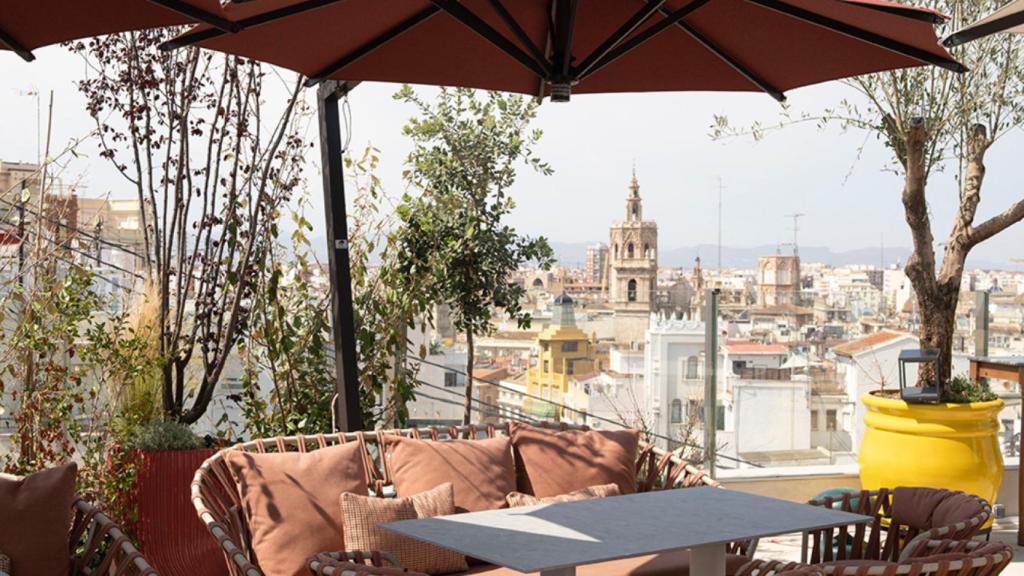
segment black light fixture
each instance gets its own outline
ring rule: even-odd
[[[939,349],[907,349],[901,351],[898,359],[899,363],[900,393],[901,399],[908,403],[937,403],[941,401],[942,393],[942,378]],[[922,387],[918,386],[908,387],[906,383],[906,364],[933,364],[935,379],[935,385]]]

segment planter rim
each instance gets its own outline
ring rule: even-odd
[[[1005,402],[1000,398],[991,401],[962,403],[945,402],[936,404],[909,404],[901,399],[887,398],[876,395],[879,390],[867,392],[860,399],[866,406],[878,409],[903,411],[912,410],[932,410],[945,412],[950,411],[966,412],[985,411],[1000,409],[1004,406]]]

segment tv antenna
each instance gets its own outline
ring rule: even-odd
[[[799,256],[798,244],[799,226],[799,219],[807,214],[797,212],[795,213],[786,215],[787,218],[793,218],[793,244],[792,242],[794,256]]]

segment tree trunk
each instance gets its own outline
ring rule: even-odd
[[[939,379],[943,384],[951,378],[951,364],[957,306],[959,294],[959,281],[955,287],[943,285],[936,292],[928,294],[919,293],[918,303],[921,319],[919,331],[920,347],[924,349],[939,349],[939,362],[940,378],[936,378],[932,366],[921,366],[918,373],[918,386],[934,386]]]
[[[467,425],[471,423],[473,383],[474,349],[473,334],[472,330],[468,330],[466,334],[467,338],[467,364],[465,386],[464,413],[463,424]]]

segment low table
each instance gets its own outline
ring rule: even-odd
[[[574,576],[576,566],[685,549],[691,550],[691,574],[697,576],[724,576],[726,572],[726,543],[872,521],[870,517],[719,488],[701,487],[652,492],[572,502],[453,515],[383,524],[382,528],[523,573],[538,572],[545,576]]]

